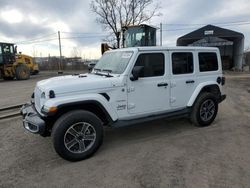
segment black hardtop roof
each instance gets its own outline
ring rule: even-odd
[[[217,37],[225,39],[232,41],[237,40],[244,38],[244,35],[241,33],[227,29],[212,25],[207,25],[203,27],[187,34],[177,39],[177,44],[183,41],[188,41],[186,40],[195,41],[201,39],[208,36]],[[206,36],[205,32],[208,31],[212,31],[212,33],[211,35],[207,34]]]
[[[0,45],[5,44],[14,45],[14,43],[2,42],[0,42]]]

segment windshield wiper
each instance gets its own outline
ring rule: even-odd
[[[98,68],[94,68],[94,71],[100,71],[102,70]]]
[[[96,72],[91,73],[94,74],[102,76],[105,74],[98,73],[102,70],[98,68],[96,68],[92,69]]]
[[[97,71],[95,72],[94,73],[94,74],[102,76],[110,77],[114,77],[108,73],[109,74],[104,74],[100,72],[104,70],[98,69],[93,69]]]
[[[109,69],[103,69],[102,71],[110,73],[113,71]]]
[[[109,69],[102,69],[103,72],[107,72],[109,74],[107,75],[108,77],[112,77],[114,76],[110,75],[110,73],[113,71]]]
[[[114,77],[111,75],[107,74],[103,74],[99,72],[95,72],[94,74],[102,76],[110,77]]]

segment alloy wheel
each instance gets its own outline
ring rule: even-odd
[[[69,127],[64,136],[64,144],[65,146],[70,152],[75,153],[83,153],[87,151],[92,147],[95,142],[96,138],[96,132],[94,127],[90,124],[86,122],[79,122]]]
[[[215,113],[216,108],[215,105],[214,101],[212,99],[208,99],[206,100],[201,104],[200,111],[200,116],[203,121],[207,121],[211,120]]]

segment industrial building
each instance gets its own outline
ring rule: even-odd
[[[177,46],[195,46],[214,47],[218,47],[220,50],[221,55],[222,59],[223,70],[229,70],[233,68],[238,70],[242,70],[243,59],[244,47],[244,35],[241,33],[234,31],[222,28],[212,25],[208,25],[185,35],[177,39]]]

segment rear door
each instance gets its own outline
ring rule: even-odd
[[[171,53],[170,51],[171,79],[171,93],[170,104],[173,109],[175,108],[179,108],[186,107],[189,100],[196,87],[197,83],[195,72],[196,67],[195,66],[196,56],[196,52],[190,51],[172,51]]]

